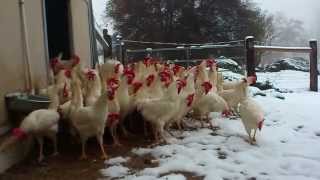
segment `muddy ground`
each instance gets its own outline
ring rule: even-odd
[[[104,164],[104,160],[100,159],[100,151],[95,138],[90,139],[87,144],[87,150],[88,160],[79,160],[81,149],[81,145],[75,141],[72,137],[63,134],[59,136],[59,156],[49,156],[53,148],[51,142],[47,140],[45,146],[46,161],[40,164],[36,161],[38,154],[38,145],[36,144],[27,159],[11,168],[4,173],[0,175],[0,180],[86,180],[107,179],[112,179],[107,177],[102,176],[99,170],[108,166]],[[130,160],[125,165],[130,168],[131,172],[133,173],[148,167],[154,167],[159,165],[150,161],[154,159],[151,155],[142,156],[138,156],[132,153],[131,150],[138,147],[146,147],[153,143],[152,139],[146,137],[140,133],[140,135],[128,138],[121,137],[121,142],[122,146],[112,146],[112,142],[109,134],[105,138],[105,148],[109,157],[110,158],[119,156],[130,157]],[[171,172],[174,173],[181,173],[190,180],[198,180],[203,179],[203,177],[199,177],[187,172]],[[164,176],[170,174],[168,173],[162,175]]]

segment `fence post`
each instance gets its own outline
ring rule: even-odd
[[[189,66],[190,56],[190,52],[191,48],[189,47],[188,47],[184,50],[186,50],[185,53],[186,53],[187,67]]]
[[[255,69],[255,59],[254,42],[254,37],[252,36],[247,36],[245,39],[246,56],[246,64],[247,76],[256,76]]]
[[[122,47],[121,42],[122,44],[122,39],[121,35],[117,35],[116,37],[117,43],[117,60],[121,61],[122,59]]]
[[[127,64],[126,59],[127,55],[126,57],[126,47],[124,41],[121,40],[120,42],[121,48],[121,54],[122,52],[121,57],[121,61],[123,64]]]
[[[310,40],[309,42],[311,50],[310,55],[310,90],[313,91],[318,91],[318,72],[317,55],[317,41],[315,40]]]

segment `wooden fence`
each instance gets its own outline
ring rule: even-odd
[[[256,75],[255,69],[256,61],[256,57],[255,53],[258,52],[264,52],[268,51],[283,52],[305,53],[308,53],[310,56],[310,90],[313,91],[318,91],[318,77],[317,50],[317,41],[315,40],[310,40],[309,43],[310,47],[291,47],[269,46],[263,46],[255,45],[254,42],[254,37],[252,36],[248,36],[245,40],[246,55],[247,73],[248,76],[252,75]]]
[[[144,56],[148,54],[163,52],[168,51],[182,51],[182,54],[186,54],[185,55],[186,62],[190,62],[195,58],[190,57],[191,52],[192,50],[209,49],[226,49],[229,51],[233,48],[240,48],[245,50],[246,68],[248,76],[256,75],[255,69],[256,63],[256,52],[264,52],[268,51],[283,52],[304,53],[308,53],[310,56],[310,91],[318,91],[318,74],[317,51],[317,40],[310,40],[309,47],[291,47],[271,46],[267,46],[255,45],[255,43],[260,43],[255,40],[253,36],[247,36],[243,42],[243,40],[237,41],[225,42],[221,44],[212,43],[204,44],[188,44],[194,46],[184,46],[177,48],[161,48],[153,49],[149,48],[145,49],[131,50],[125,48],[124,44],[132,41],[119,39],[117,43],[118,44],[117,49],[119,49],[117,54],[117,58],[125,64],[127,60],[128,54],[133,53],[140,53]],[[166,45],[172,45],[172,43],[143,42],[144,43],[150,44],[154,43]],[[244,46],[240,43],[244,42]],[[134,41],[135,42],[141,42],[139,41]]]

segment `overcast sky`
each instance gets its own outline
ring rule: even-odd
[[[320,26],[320,0],[252,0],[255,2],[263,9],[268,11],[272,13],[281,12],[285,14],[286,16],[304,21],[305,22],[305,26],[308,31],[313,28],[316,24],[319,28]],[[109,0],[92,0],[93,2],[93,6],[95,13],[96,20],[97,20],[99,24],[103,24],[102,18],[104,10],[105,10],[105,2]],[[111,31],[111,27],[108,27],[109,31]]]
[[[318,25],[320,22],[320,0],[252,0],[255,1],[262,9],[267,10],[272,13],[281,12],[285,14],[286,16],[300,20],[304,21],[307,29],[310,30],[314,25]]]

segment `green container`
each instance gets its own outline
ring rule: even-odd
[[[42,109],[47,109],[50,103],[50,99],[48,97],[44,96],[34,95],[30,95],[18,93],[11,93],[13,94],[9,94],[5,97],[7,109],[10,113],[16,112],[25,114],[25,113],[29,114],[31,112],[35,110]]]

